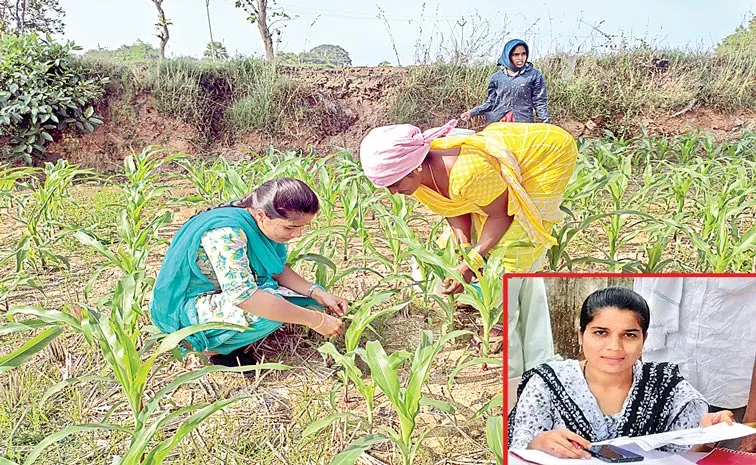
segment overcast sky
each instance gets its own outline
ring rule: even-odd
[[[632,45],[638,45],[638,38],[658,47],[709,49],[756,13],[756,0],[724,0],[719,2],[699,0],[541,0],[518,2],[471,0],[378,0],[372,1],[350,0],[279,0],[277,4],[296,19],[287,23],[277,50],[299,52],[324,43],[340,45],[348,51],[354,64],[372,66],[386,59],[396,64],[389,28],[403,65],[412,63],[421,26],[423,42],[428,43],[430,37],[459,37],[461,30],[457,23],[462,16],[467,20],[466,33],[469,37],[476,13],[487,20],[494,31],[506,31],[506,37],[518,37],[530,42],[533,58],[555,51],[585,51],[607,43],[606,34],[617,44],[624,38]],[[86,49],[100,47],[111,48],[133,43],[138,39],[157,45],[154,29],[156,10],[151,0],[59,0],[65,12],[66,37]],[[163,6],[167,17],[173,24],[167,50],[169,56],[201,56],[209,40],[205,0],[165,0]],[[234,7],[234,0],[210,0],[210,14],[215,41],[222,41],[231,54],[262,55],[263,47],[256,27],[246,22],[244,13]],[[379,8],[383,10],[388,27],[379,17]],[[490,59],[495,62],[495,51]]]

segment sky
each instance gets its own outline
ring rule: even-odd
[[[475,44],[491,45],[477,49],[478,53],[495,61],[505,39],[516,37],[529,42],[533,60],[557,51],[581,52],[606,50],[608,44],[636,46],[644,42],[656,47],[708,50],[756,13],[756,0],[633,0],[536,0],[520,2],[473,0],[376,0],[372,1],[350,0],[278,0],[276,4],[295,19],[285,23],[276,50],[297,53],[322,44],[336,44],[347,50],[355,66],[373,66],[385,60],[406,65],[415,61],[417,51],[432,48],[437,56],[446,53],[453,38],[465,40],[486,36],[492,43],[475,39]],[[155,34],[156,10],[151,0],[59,0],[65,14],[65,37],[87,50],[99,47],[113,49],[140,39],[158,46]],[[163,7],[172,24],[166,52],[168,56],[201,56],[209,41],[206,0],[164,0]],[[234,6],[234,0],[209,0],[210,17],[215,40],[223,43],[231,55],[262,56],[264,49],[256,26],[246,21],[246,15]],[[446,49],[437,48],[442,36]],[[486,23],[491,33],[482,34]]]

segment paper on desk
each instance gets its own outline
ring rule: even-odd
[[[585,459],[565,459],[559,458],[538,450],[522,449],[509,450],[508,465],[525,465],[532,463],[543,465],[606,465],[606,462],[600,460],[595,458]],[[645,452],[636,446],[630,444],[622,447],[628,450],[644,456],[644,460],[637,463],[644,465],[692,465],[695,463],[677,455],[656,451]]]
[[[730,425],[723,423],[718,424],[706,427],[700,427],[683,430],[633,437],[622,437],[604,441],[592,443],[594,445],[611,444],[619,446],[626,444],[636,444],[644,450],[649,451],[670,444],[682,446],[689,446],[700,444],[710,443],[747,436],[752,434],[756,434],[756,429],[737,423]]]

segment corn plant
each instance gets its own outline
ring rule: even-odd
[[[385,240],[375,241],[370,246],[375,249],[372,259],[384,265],[390,272],[393,276],[401,276],[401,265],[407,262],[411,256],[410,251],[404,244],[408,241],[419,242],[409,223],[412,219],[406,210],[401,213],[387,210],[382,204],[375,204],[374,208],[377,213],[385,235]],[[380,249],[381,246],[387,248],[392,255],[388,256],[381,254]]]
[[[384,278],[377,270],[363,266],[353,266],[340,271],[333,260],[335,255],[338,242],[333,240],[333,238],[344,240],[343,226],[336,225],[320,228],[316,228],[308,232],[295,244],[287,252],[287,264],[293,267],[298,264],[312,263],[314,268],[315,281],[327,290],[331,289],[334,285],[353,273],[362,272],[377,274],[379,278]]]
[[[156,364],[159,358],[174,350],[184,338],[199,331],[214,329],[248,330],[249,328],[219,323],[209,323],[188,327],[169,335],[152,336],[140,351],[119,323],[93,308],[85,306],[80,320],[67,312],[29,307],[14,308],[9,312],[9,316],[22,315],[31,318],[0,326],[0,335],[33,329],[43,330],[18,349],[0,359],[0,373],[17,368],[34,354],[43,349],[62,333],[65,327],[83,335],[86,341],[101,354],[113,376],[87,376],[67,379],[52,386],[40,401],[44,403],[65,388],[84,383],[95,382],[111,383],[120,387],[131,414],[129,423],[125,425],[105,422],[70,426],[50,435],[38,444],[25,458],[24,465],[32,465],[46,448],[70,435],[85,431],[100,430],[120,431],[131,438],[124,455],[113,460],[120,465],[160,465],[182,439],[213,413],[236,401],[242,397],[218,401],[208,404],[196,404],[174,410],[161,410],[160,403],[181,386],[194,382],[212,372],[239,372],[252,367],[236,367],[208,366],[177,377],[150,396],[147,395],[149,378],[165,368],[165,364]],[[180,423],[177,430],[168,438],[151,447],[152,443],[165,427],[178,421]],[[253,366],[258,371],[289,369],[285,365],[270,363]],[[117,403],[106,416],[107,418],[124,403]]]
[[[433,360],[448,340],[466,333],[466,331],[455,331],[434,341],[433,333],[424,329],[420,333],[420,340],[412,358],[412,362],[405,386],[401,385],[397,368],[393,366],[390,358],[377,340],[368,342],[365,349],[358,349],[357,353],[369,366],[372,380],[388,399],[399,419],[399,430],[381,426],[382,433],[367,435],[355,440],[332,460],[331,465],[352,465],[364,451],[379,443],[391,442],[399,449],[403,465],[411,465],[429,430],[415,438],[416,419],[422,405],[431,406],[450,413],[455,411],[448,402],[431,399],[422,395],[422,388],[428,377]]]
[[[671,191],[672,195],[668,196],[663,196],[662,199],[675,199],[675,215],[681,215],[686,209],[686,203],[689,198],[697,198],[700,191],[696,188],[706,182],[706,178],[693,167],[684,166],[676,167],[668,163],[665,170],[668,174],[667,178],[668,182],[664,183],[666,190]]]
[[[597,197],[611,179],[611,176],[599,168],[593,166],[592,161],[587,158],[584,154],[579,154],[574,171],[570,180],[565,189],[563,196],[563,202],[562,209],[571,213],[574,218],[572,211],[580,211],[584,216],[588,216],[597,213]]]
[[[316,174],[318,179],[317,190],[320,201],[319,215],[325,222],[325,226],[329,227],[333,225],[334,221],[337,217],[336,209],[339,195],[337,178],[331,172],[325,163],[318,163],[316,166]]]
[[[645,252],[646,260],[636,260],[634,265],[631,265],[631,271],[641,273],[657,273],[662,272],[664,268],[675,262],[675,259],[663,259],[663,253],[668,246],[670,240],[679,229],[670,221],[656,220],[642,228],[642,231],[648,234],[647,244],[645,247]]]
[[[442,334],[446,334],[454,328],[454,315],[458,300],[458,295],[440,295],[435,291],[442,287],[443,281],[449,277],[461,281],[463,276],[457,271],[458,260],[453,241],[449,240],[441,253],[433,253],[428,246],[405,240],[405,246],[409,251],[412,257],[417,261],[430,277],[421,284],[425,296],[429,296],[436,303],[438,307],[431,307],[438,315],[442,322]]]
[[[631,156],[621,156],[616,161],[616,165],[619,170],[606,185],[606,189],[609,194],[611,203],[614,213],[605,219],[600,219],[600,223],[604,226],[604,230],[609,241],[608,250],[605,254],[607,260],[614,261],[619,249],[638,234],[639,230],[636,226],[642,225],[645,221],[653,217],[640,211],[629,209],[645,196],[655,185],[646,186],[627,198],[629,183],[632,176]],[[642,218],[631,228],[625,228],[627,219],[630,215]],[[622,234],[625,229],[631,229],[630,234]]]
[[[351,380],[365,400],[368,408],[368,424],[372,424],[373,412],[373,396],[374,388],[362,381],[362,374],[354,363],[355,357],[355,351],[358,347],[362,334],[376,319],[389,316],[407,306],[410,302],[404,302],[390,306],[379,311],[373,312],[374,309],[396,295],[396,291],[384,291],[375,293],[370,292],[361,300],[350,305],[355,310],[347,318],[351,320],[344,336],[344,355],[340,354],[337,349],[331,342],[327,342],[317,350],[325,357],[329,356],[343,368],[339,374],[344,390],[344,402],[349,403],[348,391],[349,381]]]
[[[346,378],[353,383],[365,402],[367,411],[367,422],[368,432],[372,434],[374,415],[374,402],[376,385],[372,378],[365,379],[361,370],[357,367],[353,354],[342,354],[330,343],[326,343],[318,349],[324,357],[332,357],[337,364],[341,366]],[[338,412],[311,422],[302,432],[302,437],[306,438],[315,434],[332,424],[341,420],[362,420],[359,416],[350,412]],[[388,356],[389,365],[392,370],[397,370],[413,355],[404,350],[394,352]],[[335,408],[333,399],[331,399],[332,408]],[[339,388],[338,383],[333,388]]]
[[[115,267],[119,269],[125,274],[144,273],[150,252],[162,243],[157,237],[160,229],[170,224],[173,217],[172,212],[166,211],[146,222],[139,218],[131,217],[125,208],[119,212],[118,221],[116,226],[119,237],[119,242],[115,251],[111,251],[103,242],[92,233],[82,230],[76,230],[74,236],[84,245],[92,248],[108,261],[97,269],[92,273],[84,294],[89,294],[95,281],[103,271],[109,267]]]
[[[501,278],[504,272],[502,257],[506,254],[506,249],[498,249],[489,256],[483,272],[475,271],[478,287],[465,282],[463,277],[456,268],[458,261],[454,252],[453,244],[449,241],[443,255],[437,255],[422,247],[411,247],[412,254],[419,261],[429,265],[433,273],[440,279],[451,278],[456,281],[464,284],[464,293],[457,298],[461,304],[469,305],[479,311],[481,315],[483,332],[482,341],[484,349],[484,356],[488,354],[490,347],[490,332],[494,325],[501,321],[503,310],[503,294]],[[441,315],[446,324],[453,325],[453,313],[449,314],[445,312]],[[444,306],[446,310],[451,310],[450,306]]]
[[[23,226],[23,232],[11,254],[0,261],[2,263],[10,259],[15,259],[15,269],[18,273],[27,267],[36,272],[53,268],[58,269],[71,267],[68,258],[56,251],[56,243],[67,233],[57,221],[57,216],[63,204],[63,200],[69,197],[69,188],[75,180],[90,176],[94,172],[70,165],[64,160],[59,160],[56,164],[46,163],[44,169],[44,181],[27,195],[17,199],[15,220]]]
[[[569,215],[568,219],[562,223],[555,224],[552,228],[552,235],[558,243],[547,251],[548,268],[553,271],[558,271],[564,268],[571,270],[574,263],[567,249],[575,236],[587,230],[595,220],[595,216],[590,216],[582,221],[578,220],[573,213],[563,207]]]
[[[143,210],[151,203],[159,199],[164,191],[168,190],[170,186],[158,184],[158,169],[172,162],[186,157],[180,154],[165,155],[163,151],[155,147],[148,146],[139,153],[134,152],[124,158],[124,171],[127,181],[122,187],[126,195],[126,203],[125,207],[130,218],[141,219],[145,217]]]
[[[503,247],[491,253],[487,260],[483,271],[473,270],[478,280],[479,291],[473,286],[462,281],[467,291],[459,297],[460,302],[477,309],[481,315],[483,335],[481,341],[483,348],[482,355],[487,356],[490,351],[490,332],[496,324],[502,321],[503,309],[503,301],[502,276],[504,272],[503,257],[507,251]]]
[[[217,171],[219,176],[221,189],[219,193],[220,200],[227,201],[238,199],[243,197],[250,193],[252,189],[252,184],[251,180],[255,173],[253,165],[249,164],[244,164],[237,166],[231,166],[228,162],[221,158],[220,161],[220,166]]]
[[[700,132],[698,130],[673,137],[673,145],[675,146],[676,160],[678,164],[685,164],[695,156],[696,149],[699,147],[700,138]]]
[[[735,271],[741,270],[748,266],[749,257],[753,258],[753,249],[756,242],[756,226],[752,227],[741,234],[739,226],[745,212],[756,206],[756,200],[751,200],[756,190],[746,179],[740,178],[724,185],[720,192],[704,191],[703,200],[696,200],[703,215],[699,232],[695,230],[694,226],[679,222],[673,223],[688,236],[698,253],[698,263],[696,268],[714,272]]]
[[[23,188],[29,188],[28,183],[23,183],[23,179],[29,179],[39,173],[40,169],[29,167],[0,167],[0,206],[5,206],[7,201],[11,207],[14,199],[18,194],[16,189]]]
[[[311,151],[307,156],[301,156],[295,151],[281,152],[270,147],[265,155],[261,156],[255,152],[247,151],[253,158],[252,163],[248,164],[249,171],[252,175],[247,180],[247,192],[251,191],[253,187],[273,178],[282,177],[294,177],[300,179],[308,184],[312,183],[313,176],[308,169],[313,162],[315,153]]]
[[[366,210],[363,205],[363,195],[360,185],[348,179],[341,183],[339,190],[343,213],[343,221],[346,239],[343,254],[344,261],[348,260],[349,252],[349,248],[352,236],[357,236],[361,241],[364,255],[368,242],[370,242],[369,233],[365,226],[365,219],[364,214]]]

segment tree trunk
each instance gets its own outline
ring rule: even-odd
[[[273,62],[274,54],[272,37],[267,20],[267,6],[268,0],[259,0],[258,9],[258,16],[257,20],[258,28],[264,44],[266,61]]]
[[[168,39],[168,36],[166,32],[166,35],[160,37],[161,42],[160,43],[160,50],[159,48],[160,54],[160,60],[164,60],[165,56],[165,50]],[[164,29],[167,31],[167,28]]]
[[[23,34],[24,22],[24,14],[26,6],[26,0],[17,0],[15,9],[16,17],[16,30],[19,35]]]
[[[583,355],[579,353],[579,345],[577,339],[577,332],[579,325],[580,310],[584,301],[591,292],[611,286],[619,286],[632,288],[634,279],[620,276],[609,278],[586,277],[560,278],[550,278],[545,274],[544,279],[546,287],[551,318],[554,343],[556,352],[566,358],[578,358]]]
[[[165,57],[165,49],[170,36],[168,28],[168,22],[163,9],[162,8],[162,4],[163,0],[152,0],[156,7],[158,11],[158,26],[163,29],[157,35],[160,40],[160,58],[162,61]]]

